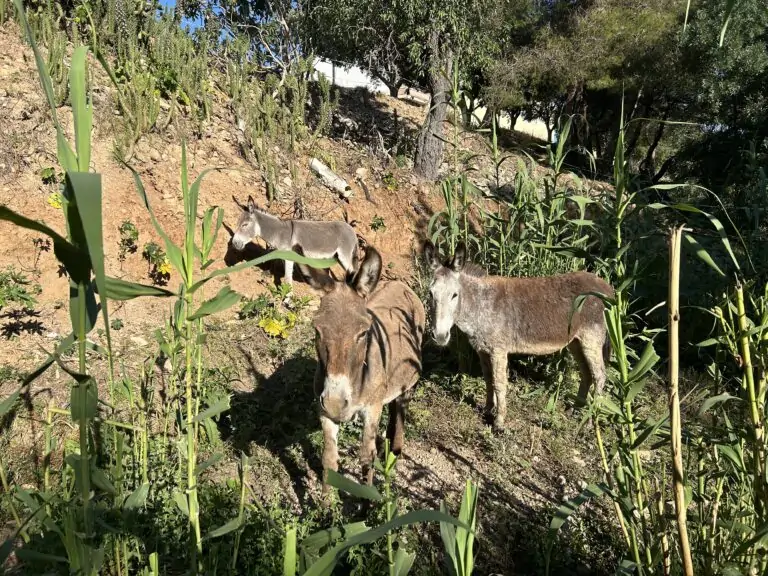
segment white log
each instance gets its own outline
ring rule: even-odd
[[[309,166],[311,170],[318,174],[325,185],[331,189],[339,193],[345,200],[352,196],[353,192],[349,184],[342,178],[337,175],[319,160],[316,158],[312,158]]]

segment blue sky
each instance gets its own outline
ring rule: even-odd
[[[182,26],[188,26],[192,30],[199,27],[202,23],[202,19],[193,19],[182,18]],[[165,8],[173,8],[175,5],[175,0],[160,0],[160,5]]]

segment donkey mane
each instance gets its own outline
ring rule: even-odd
[[[487,271],[481,266],[471,261],[467,261],[461,270],[462,273],[473,277],[483,277],[487,276]]]

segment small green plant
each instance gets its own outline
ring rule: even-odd
[[[382,178],[382,181],[386,188],[391,191],[395,191],[399,189],[399,184],[395,175],[391,172],[386,172]]]
[[[281,284],[277,287],[270,287],[270,295],[262,294],[254,299],[242,299],[239,314],[240,319],[258,319],[258,325],[270,337],[283,339],[287,338],[299,319],[300,312],[310,303],[310,297],[290,298],[291,288],[287,284]]]
[[[118,228],[120,234],[118,258],[121,263],[124,262],[128,254],[132,254],[137,252],[138,246],[139,233],[137,227],[131,221],[126,220]]]
[[[35,306],[37,302],[35,296],[41,293],[41,288],[39,284],[31,282],[25,275],[17,271],[11,267],[7,267],[4,271],[0,271],[0,309],[11,306],[17,306],[23,308],[31,308]]]
[[[474,546],[477,512],[478,488],[471,480],[467,480],[465,489],[462,499],[458,519],[464,526],[455,526],[451,523],[445,522],[440,522],[440,531],[446,553],[446,561],[451,576],[471,576],[474,568]],[[449,514],[447,506],[443,501],[441,508],[442,513]]]
[[[116,318],[111,321],[110,325],[111,329],[117,331],[121,330],[124,326],[123,320],[119,318]]]
[[[54,184],[58,183],[61,179],[56,170],[55,167],[50,166],[40,170],[40,176],[43,183],[47,185]]]
[[[32,240],[32,242],[35,252],[35,256],[33,265],[33,269],[36,274],[39,274],[39,270],[38,265],[43,252],[50,252],[52,245],[50,239],[41,237],[37,237]]]
[[[165,251],[155,242],[150,242],[145,244],[142,253],[143,258],[147,260],[149,268],[148,274],[154,284],[161,285],[165,285],[170,278],[170,274],[172,267]]]
[[[377,232],[386,230],[386,225],[384,219],[380,215],[375,215],[372,220],[369,226],[372,231]]]

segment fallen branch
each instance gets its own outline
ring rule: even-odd
[[[351,188],[347,182],[336,174],[316,158],[313,158],[309,164],[310,169],[316,173],[327,187],[339,193],[344,200],[349,199],[353,193]]]

